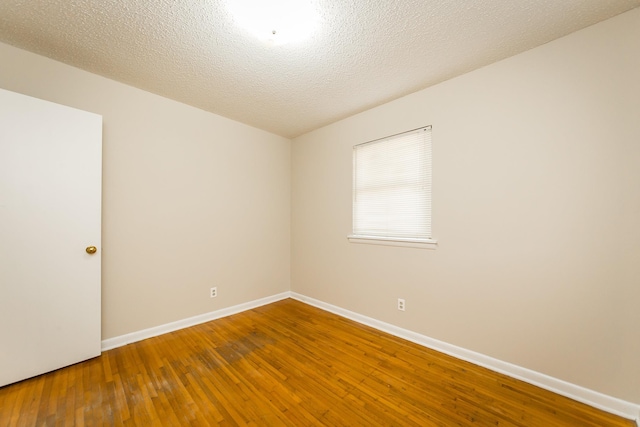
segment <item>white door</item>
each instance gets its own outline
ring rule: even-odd
[[[98,356],[101,349],[101,187],[102,118],[98,115],[0,89],[0,386],[8,384]],[[90,255],[86,249],[92,246],[98,250]]]

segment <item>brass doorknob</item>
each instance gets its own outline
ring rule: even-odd
[[[86,248],[86,252],[89,254],[93,254],[97,252],[97,248],[94,246],[90,246]]]

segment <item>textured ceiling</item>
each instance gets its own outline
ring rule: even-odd
[[[311,0],[320,17],[320,24],[310,38],[302,43],[277,46],[259,41],[235,25],[223,0],[1,0],[0,5],[0,41],[47,56],[82,69],[287,137],[293,137],[399,97],[537,46],[640,5],[640,0],[323,0]]]

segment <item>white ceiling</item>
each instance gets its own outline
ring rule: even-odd
[[[0,41],[34,52],[118,81],[287,137],[294,137],[340,119],[545,43],[638,6],[640,0],[312,0],[321,18],[320,25],[310,39],[302,43],[276,46],[259,41],[235,25],[222,0],[1,0],[0,5]]]

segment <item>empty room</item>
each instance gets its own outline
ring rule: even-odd
[[[415,0],[350,2],[335,0],[3,0],[0,4],[0,427],[72,425],[157,426],[640,426],[640,0],[492,1]]]

